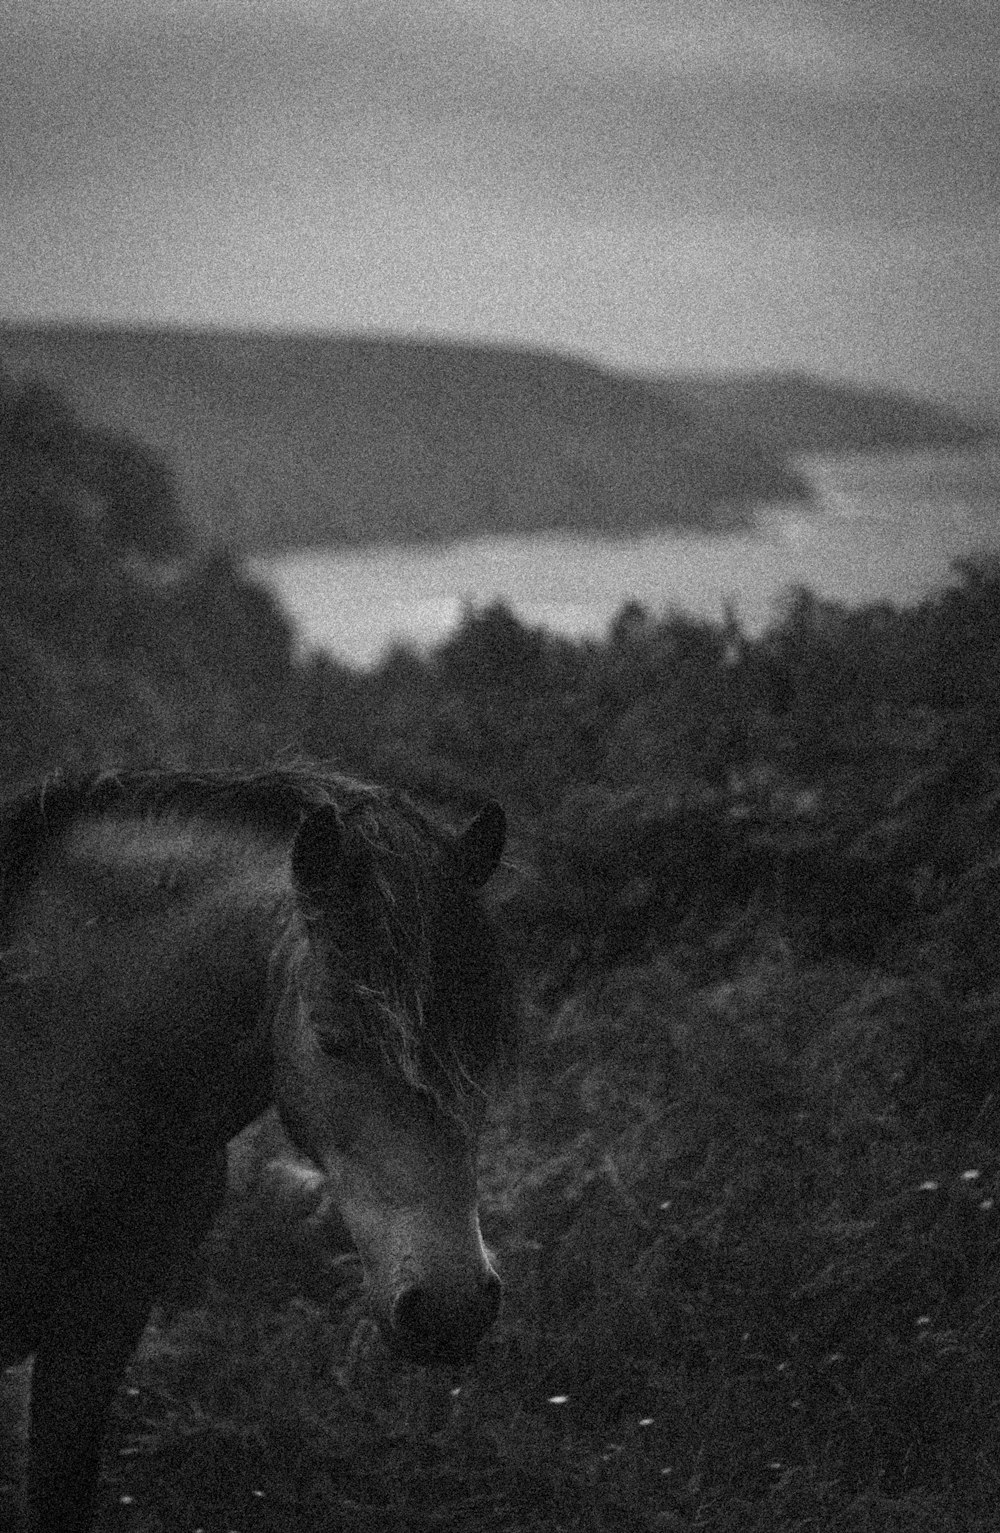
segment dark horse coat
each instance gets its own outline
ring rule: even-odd
[[[476,893],[497,866],[505,836],[502,812],[488,805],[462,834],[443,833],[401,796],[313,768],[246,774],[106,774],[84,781],[54,780],[0,810],[0,1366],[35,1354],[29,1449],[29,1502],[40,1533],[80,1533],[89,1527],[106,1411],[122,1369],[143,1329],[159,1280],[204,1234],[220,1200],[225,1142],[274,1101],[294,1144],[317,1165],[364,1261],[374,1312],[387,1338],[414,1359],[465,1361],[496,1315],[500,1286],[480,1236],[473,1161],[487,1082],[509,1054],[514,1026],[508,991]]]

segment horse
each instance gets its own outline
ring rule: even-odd
[[[82,1533],[91,1528],[106,1418],[121,1372],[140,1338],[164,1274],[193,1253],[221,1205],[226,1143],[273,1103],[292,1143],[324,1179],[324,1198],[343,1220],[361,1256],[372,1313],[387,1344],[415,1363],[466,1364],[497,1315],[502,1287],[478,1224],[475,1152],[489,1091],[512,1062],[516,1015],[506,968],[479,895],[502,856],[506,828],[501,806],[488,802],[462,831],[443,828],[400,792],[358,782],[316,764],[247,772],[111,771],[76,777],[58,774],[0,808],[0,1368],[34,1355],[27,1470],[28,1511],[40,1533]]]

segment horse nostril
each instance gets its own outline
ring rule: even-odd
[[[495,1322],[499,1313],[502,1296],[503,1284],[495,1272],[491,1270],[488,1275],[484,1288],[482,1306],[485,1317],[484,1331],[489,1329]]]
[[[433,1306],[425,1290],[416,1285],[401,1292],[393,1305],[392,1318],[393,1331],[399,1336],[418,1336],[427,1332],[431,1323]]]
[[[395,1340],[415,1361],[471,1361],[477,1343],[496,1320],[501,1301],[502,1283],[492,1270],[474,1296],[457,1300],[454,1295],[440,1296],[430,1289],[415,1285],[403,1290],[397,1297],[392,1309],[392,1333]]]

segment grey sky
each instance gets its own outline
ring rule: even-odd
[[[365,327],[534,341],[637,367],[795,365],[989,400],[998,385],[997,240],[1000,151],[1000,8],[991,0],[824,0],[814,4],[752,0],[374,0],[344,5],[305,0],[0,0],[0,307],[6,314]]]

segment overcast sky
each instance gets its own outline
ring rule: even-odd
[[[1000,158],[1000,3],[990,0],[356,0],[0,0],[0,311],[3,315],[359,329],[511,340],[556,347],[637,369],[793,366],[995,404],[1000,373],[998,235]]]

